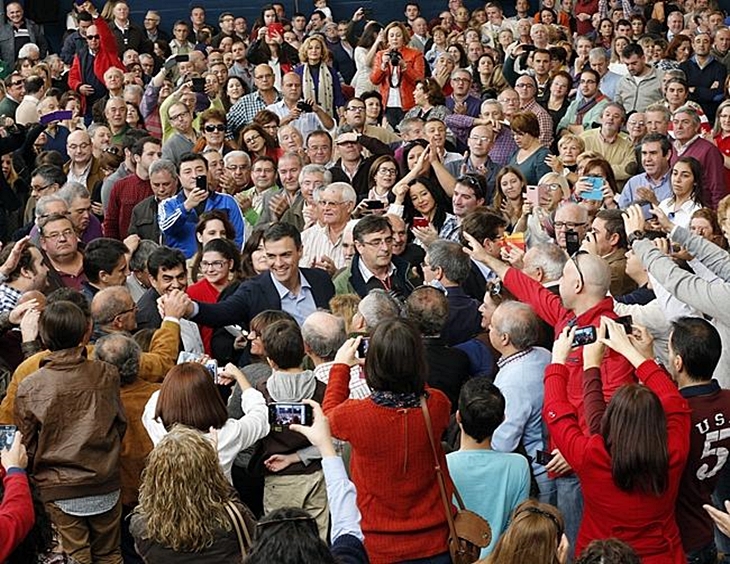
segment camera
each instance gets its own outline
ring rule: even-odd
[[[303,113],[309,113],[313,112],[313,106],[305,101],[301,100],[297,102],[296,107],[299,110]]]
[[[389,59],[392,66],[398,66],[402,58],[402,56],[400,52],[396,49],[392,49],[388,52],[389,55]]]

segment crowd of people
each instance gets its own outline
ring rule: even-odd
[[[127,0],[73,3],[61,49],[53,53],[43,29],[11,1],[0,24],[0,156],[0,477],[0,562],[152,563],[180,562],[448,564],[452,561],[449,520],[459,498],[492,527],[479,556],[484,564],[646,563],[711,564],[730,560],[730,312],[730,17],[709,0],[517,0],[512,6],[493,1],[472,9],[454,0],[433,13],[406,1],[402,20],[382,25],[361,7],[350,16],[319,0],[311,14],[287,13],[283,3],[266,4],[253,24],[229,11],[212,18],[203,5],[191,6],[189,19],[164,23],[156,10],[134,22]]]

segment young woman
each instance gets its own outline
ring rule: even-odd
[[[142,420],[153,444],[157,444],[178,424],[190,427],[211,442],[214,436],[220,466],[227,479],[231,481],[231,469],[234,459],[241,451],[267,435],[270,429],[268,422],[268,412],[263,395],[252,387],[242,372],[232,364],[218,368],[218,380],[230,382],[235,380],[243,391],[240,404],[245,415],[240,419],[229,418],[225,405],[216,387],[213,376],[204,365],[197,363],[182,363],[174,366],[167,374],[159,391],[154,392],[145,407]]]
[[[449,401],[441,391],[429,388],[425,383],[425,352],[420,334],[406,320],[394,319],[381,322],[372,333],[365,361],[366,380],[374,393],[366,400],[349,400],[350,367],[358,363],[356,352],[361,339],[350,339],[338,350],[322,406],[329,419],[333,435],[350,443],[352,448],[351,476],[358,490],[358,501],[367,551],[372,563],[399,562],[423,558],[432,564],[451,563],[447,545],[448,529],[434,470],[434,455],[427,436],[421,402],[425,400],[433,426],[434,436],[440,437],[448,425],[450,409]],[[441,467],[446,474],[447,499],[451,499],[452,482],[448,475],[445,457],[437,440],[436,448]],[[390,452],[394,456],[383,457],[383,452]]]
[[[240,253],[232,242],[223,238],[218,238],[210,241],[203,246],[199,267],[200,273],[203,278],[197,282],[189,286],[186,291],[191,298],[200,302],[209,303],[216,303],[224,291],[233,283],[238,282],[240,275]],[[212,357],[211,341],[214,331],[211,327],[199,325],[200,333],[206,354]]]
[[[515,232],[525,231],[526,246],[531,247],[540,243],[551,242],[555,236],[554,221],[554,215],[560,203],[570,198],[570,187],[566,178],[560,173],[550,172],[539,179],[538,186],[538,207],[526,202],[523,210],[523,214],[515,228]]]
[[[254,229],[248,236],[241,253],[241,274],[242,280],[247,280],[269,270],[269,267],[263,243],[263,235],[265,230],[263,227]]]
[[[614,537],[631,545],[645,564],[687,563],[675,518],[675,506],[680,481],[689,452],[690,409],[666,370],[655,361],[652,339],[643,327],[634,326],[632,335],[627,335],[620,325],[604,316],[598,329],[599,339],[596,343],[584,346],[582,351],[585,417],[590,434],[586,436],[578,424],[578,415],[568,399],[568,359],[575,330],[566,328],[555,343],[553,350],[553,363],[545,370],[545,390],[544,413],[551,438],[580,480],[584,495],[583,517],[576,544],[576,555],[592,540]],[[614,393],[606,406],[600,371],[605,346],[626,358],[636,369],[636,375],[643,384],[625,384]],[[580,261],[590,262],[579,255],[573,258],[572,279],[583,273]],[[584,270],[593,264],[583,264]]]
[[[730,187],[730,100],[725,100],[719,106],[716,114],[716,118],[713,131],[713,141],[723,155],[724,163],[724,171],[725,185]]]
[[[330,116],[335,116],[338,109],[344,106],[345,102],[338,73],[330,65],[331,56],[324,39],[319,34],[306,38],[299,50],[299,57],[301,64],[295,68],[295,72],[302,77],[302,97],[307,100],[315,100]]]
[[[254,123],[250,123],[243,128],[239,135],[239,145],[241,149],[247,152],[252,161],[257,157],[266,155],[278,161],[279,152],[275,140],[261,125]]]
[[[389,198],[391,194],[391,190],[398,180],[399,168],[396,159],[388,155],[383,155],[374,160],[370,168],[369,181],[370,188],[367,197],[368,200],[377,200],[382,202],[387,207],[389,203]]]
[[[277,89],[281,90],[281,79],[288,72],[292,71],[299,61],[299,55],[296,49],[284,41],[282,34],[274,27],[269,27],[269,23],[266,23],[256,31],[256,40],[251,43],[247,53],[247,59],[250,65],[269,64],[274,71],[274,84]],[[270,23],[278,23],[275,20]]]
[[[611,48],[609,70],[624,77],[629,74],[628,69],[621,59],[621,54],[625,47],[629,45],[631,41],[627,38],[622,36],[618,36],[614,38]]]
[[[161,439],[150,454],[140,487],[139,503],[131,519],[131,530],[137,550],[146,562],[199,562],[203,564],[241,561],[241,551],[236,531],[226,509],[227,505],[235,505],[239,512],[245,511],[233,492],[220,466],[214,444],[198,431],[178,424]],[[192,397],[193,405],[199,405]]]
[[[441,186],[425,176],[420,176],[408,182],[407,190],[403,190],[404,181],[394,187],[395,203],[404,206],[404,214],[403,218],[418,240],[425,244],[436,234],[440,237],[452,230],[455,222],[455,217],[451,212],[451,202]],[[417,226],[418,218],[424,218],[428,220],[428,227]]]
[[[549,98],[546,107],[553,120],[554,133],[557,133],[557,127],[565,114],[570,104],[569,94],[573,84],[573,80],[568,72],[561,70],[554,74],[550,82],[549,93]]]
[[[508,166],[501,169],[498,174],[496,180],[497,189],[494,197],[493,208],[496,213],[500,213],[508,220],[509,224],[507,230],[511,232],[515,227],[523,215],[524,199],[527,184],[521,171],[514,167]]]
[[[494,97],[507,85],[506,80],[503,76],[501,66],[497,66],[494,58],[490,53],[485,53],[480,57],[472,68],[472,74],[474,77],[474,82],[480,97],[487,95]]]
[[[375,85],[370,81],[370,77],[376,53],[380,50],[385,41],[385,35],[383,31],[382,25],[374,21],[370,21],[366,25],[354,51],[354,59],[356,68],[356,72],[350,84],[355,88],[355,96],[359,97],[364,93],[376,89]]]
[[[701,197],[702,191],[702,169],[700,164],[694,157],[681,157],[672,168],[671,177],[672,196],[659,203],[659,207],[674,224],[688,228],[692,214],[698,209],[704,207]]]
[[[407,46],[409,34],[404,25],[398,22],[391,22],[385,29],[385,35],[388,46],[376,54],[370,79],[372,83],[380,88],[380,92],[386,107],[385,113],[389,123],[395,128],[403,118],[405,112],[411,109],[415,103],[413,96],[416,81],[421,79],[425,74],[425,63],[423,55],[418,51]]]
[[[612,46],[614,35],[614,22],[609,18],[603,18],[600,22],[597,31],[595,41],[596,45],[601,46],[609,52]]]
[[[613,170],[610,164],[604,159],[600,157],[582,160],[578,168],[578,180],[574,186],[574,195],[576,200],[584,207],[588,210],[591,222],[600,208],[603,207],[608,209],[617,208],[615,198],[618,193],[618,188]],[[603,200],[586,199],[581,196],[583,192],[592,190],[594,186],[591,182],[587,181],[586,177],[600,178],[603,179]]]
[[[220,97],[226,112],[247,93],[247,88],[243,79],[238,76],[229,76],[222,87]]]
[[[196,283],[201,272],[200,267],[200,262],[202,259],[202,250],[205,245],[212,240],[223,238],[233,241],[235,240],[235,229],[229,220],[227,214],[219,210],[212,210],[202,214],[199,219],[196,229],[196,236],[198,247],[196,253],[188,262],[189,279]]]
[[[511,119],[510,126],[518,149],[509,161],[509,165],[517,168],[524,174],[527,184],[535,185],[540,177],[551,170],[545,161],[550,151],[539,142],[540,128],[536,116],[530,112],[519,112]]]
[[[565,523],[559,510],[551,505],[531,500],[527,500],[520,504],[514,511],[508,528],[500,538],[490,556],[485,560],[485,564],[524,564],[528,562],[532,564],[563,564],[567,563],[569,543],[565,532]]]
[[[384,117],[384,109],[380,93],[374,90],[363,92],[360,98],[365,105],[366,125],[372,125],[392,129],[387,121]]]

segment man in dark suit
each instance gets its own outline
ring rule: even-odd
[[[195,322],[214,327],[218,327],[236,324],[247,327],[251,319],[260,312],[267,310],[282,310],[292,315],[300,326],[309,315],[320,308],[328,308],[329,301],[334,295],[334,287],[328,273],[319,269],[299,268],[298,264],[303,250],[299,231],[292,225],[284,223],[276,223],[267,229],[263,238],[263,242],[270,270],[244,283],[230,296],[219,303],[211,304],[193,302],[187,311]]]
[[[478,207],[463,219],[460,230],[469,234],[477,240],[492,257],[500,258],[501,245],[507,225],[506,219],[485,207]],[[471,270],[466,280],[462,283],[462,287],[469,296],[481,302],[484,297],[486,282],[499,280],[496,274],[483,264],[472,259]]]

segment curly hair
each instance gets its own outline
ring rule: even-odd
[[[157,445],[149,455],[142,477],[139,494],[139,504],[134,512],[146,520],[145,538],[178,552],[196,552],[211,546],[220,530],[230,531],[232,526],[224,506],[231,498],[231,488],[220,467],[217,454],[212,444],[199,431],[177,424]]]

